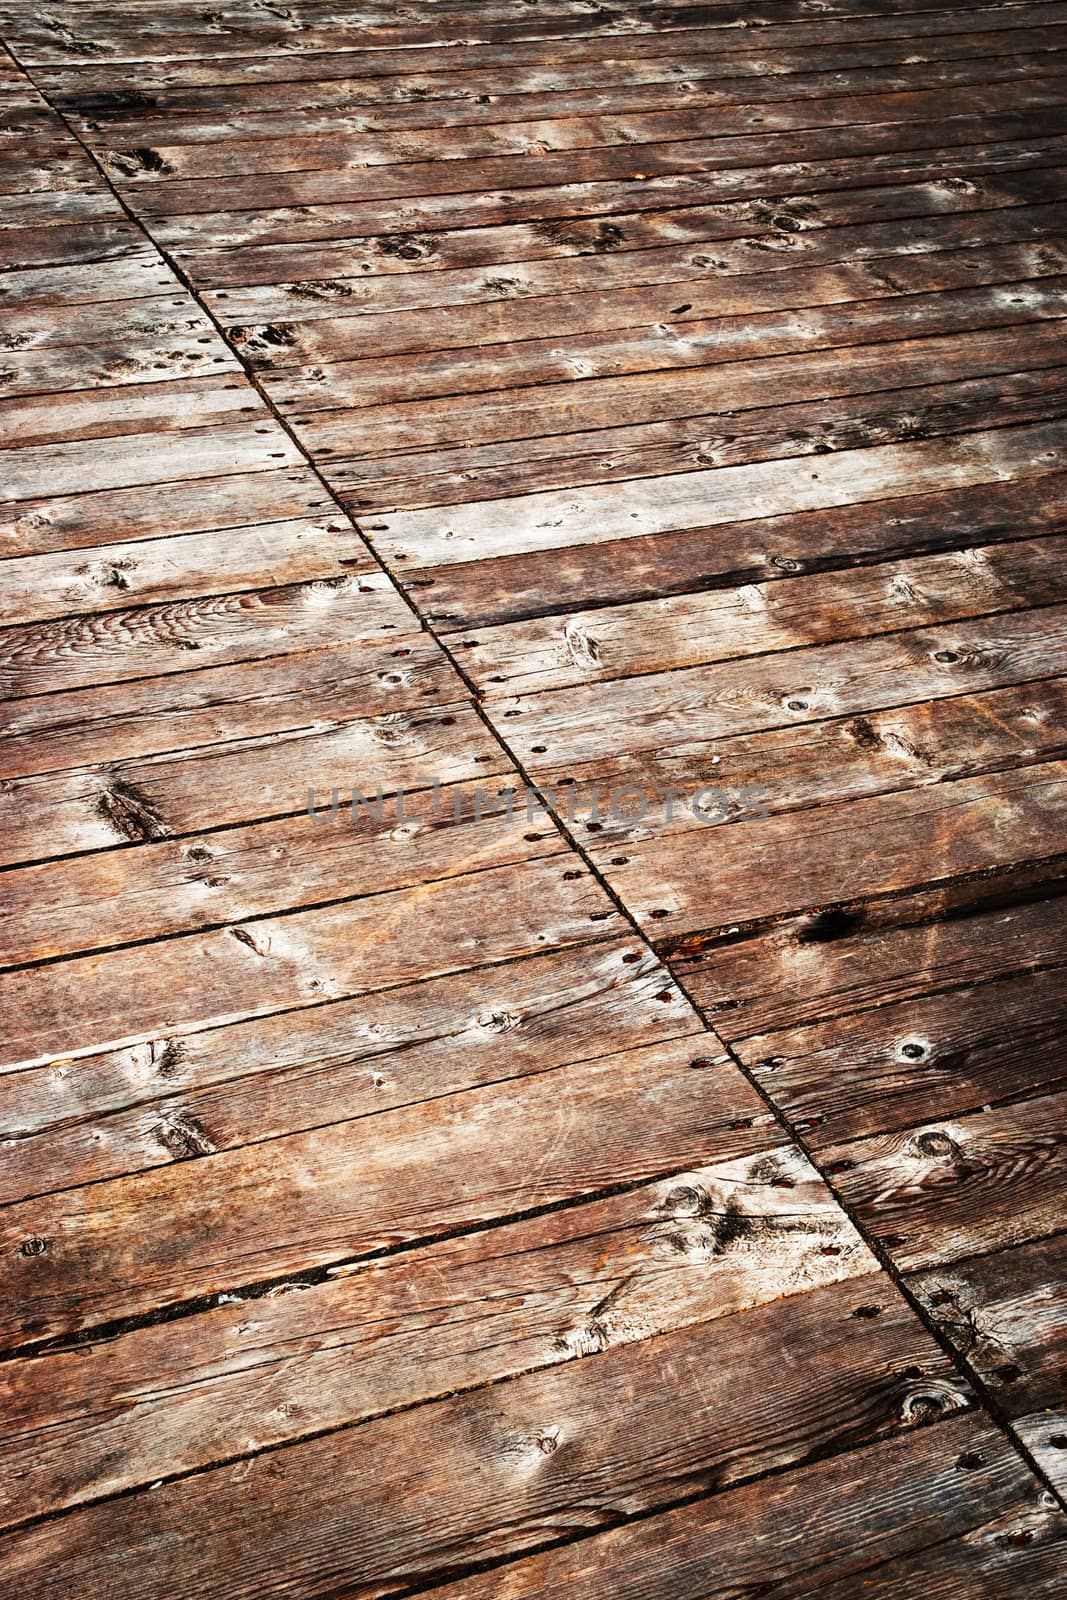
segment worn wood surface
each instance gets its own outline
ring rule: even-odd
[[[1067,365],[1067,6],[1059,0],[769,0],[755,12],[730,0],[451,0],[190,4],[180,0],[0,4],[0,886],[0,1585],[21,1600],[441,1595],[444,1600],[706,1600],[706,1596],[1051,1600],[1067,1579],[1064,1194],[1067,925]]]

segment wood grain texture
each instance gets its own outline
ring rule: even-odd
[[[27,1600],[442,1595],[451,1600],[811,1599],[1051,1600],[1064,1573],[1067,1414],[1062,1387],[1065,688],[1067,7],[1057,0],[767,0],[757,14],[733,0],[410,0],[58,3],[45,13],[0,1],[0,457],[0,895],[0,1395],[0,1585]]]
[[[876,1264],[811,1167],[789,1146],[699,1169],[612,1197],[435,1244],[374,1263],[337,1269],[327,1281],[250,1299],[238,1295],[183,1322],[179,1340],[172,1325],[136,1329],[113,1342],[7,1363],[1,1381],[10,1436],[2,1452],[10,1486],[0,1514],[7,1525],[51,1507],[76,1504],[285,1441],[296,1424],[305,1436],[509,1376],[586,1358],[689,1324],[714,1320],[876,1270]]]
[[[872,1303],[872,1286],[862,1278],[614,1350],[438,1403],[433,1413],[407,1412],[267,1454],[252,1469],[227,1467],[57,1519],[11,1536],[0,1549],[5,1580],[32,1595],[55,1595],[95,1583],[105,1595],[114,1585],[109,1549],[123,1548],[141,1596],[169,1592],[177,1582],[200,1594],[260,1594],[276,1580],[282,1546],[265,1549],[261,1520],[274,1504],[286,1503],[284,1558],[290,1580],[313,1594],[344,1581],[369,1597],[454,1576],[458,1566],[520,1554],[558,1539],[560,1527],[591,1532],[714,1486],[724,1488],[773,1467],[786,1468],[819,1451],[870,1442],[966,1404],[966,1392],[931,1338],[899,1303],[880,1301],[880,1316],[853,1315]],[[754,1390],[739,1428],[733,1360],[739,1348],[768,1381]],[[504,1499],[516,1510],[503,1528],[495,1509]],[[796,1353],[789,1364],[775,1359],[785,1339]],[[195,1524],[195,1541],[179,1533]]]
[[[380,1252],[472,1226],[737,1155],[770,1149],[780,1137],[775,1123],[728,1062],[709,1072],[692,1070],[693,1041],[684,1040],[563,1068],[285,1137],[6,1207],[2,1213],[8,1269],[4,1347],[71,1332],[169,1305]],[[26,1252],[17,1247],[26,1238],[44,1238],[46,1249]],[[650,1147],[641,1135],[654,1116],[658,1135]],[[533,1152],[524,1130],[539,1129]]]
[[[839,1600],[856,1594],[890,1596],[914,1586],[956,1600],[971,1600],[972,1595],[1054,1594],[1062,1561],[1062,1514],[1034,1494],[1008,1446],[993,1428],[966,1416],[743,1487],[659,1516],[442,1587],[442,1600],[592,1600],[608,1591],[619,1600],[704,1600],[710,1582],[725,1592],[743,1592],[768,1581],[782,1597],[829,1593]]]
[[[998,1252],[914,1277],[909,1282],[930,1317],[987,1385],[1018,1434],[1060,1492],[1067,1488],[1067,1394],[1064,1377],[1067,1348],[1067,1306],[1064,1293],[1065,1242],[1062,1235]]]
[[[1067,1095],[1056,1092],[864,1140],[828,1146],[820,1160],[851,1207],[904,1270],[914,1270],[1028,1242],[1064,1228],[1062,1176]]]
[[[609,941],[553,951],[366,996],[322,1001],[256,1018],[174,1035],[163,1033],[138,1045],[0,1075],[5,1135],[2,1196],[7,1202],[170,1163],[196,1154],[196,1141],[180,1137],[180,1129],[211,1128],[208,1142],[219,1148],[391,1109],[692,1033],[698,1026],[664,967],[637,940]],[[762,1108],[740,1088],[739,1116]],[[700,1050],[719,1046],[698,1036],[692,1059],[705,1062]]]

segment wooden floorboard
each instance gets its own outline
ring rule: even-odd
[[[341,1600],[703,1600],[715,1596],[1051,1600],[1067,1583],[1067,1207],[1067,577],[1067,4],[922,0],[606,0],[224,3],[4,0],[0,52],[0,899],[0,1585],[21,1600]]]

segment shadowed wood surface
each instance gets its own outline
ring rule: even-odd
[[[1057,0],[766,0],[445,0],[192,4],[184,0],[0,0],[0,817],[0,1586],[19,1600],[372,1600],[429,1592],[447,1600],[1053,1599],[1067,1585],[1067,1161],[1067,430],[1067,5]]]

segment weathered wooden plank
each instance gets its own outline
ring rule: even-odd
[[[386,803],[370,794],[355,816],[340,809],[333,816],[329,794],[316,796],[323,812],[174,839],[149,840],[135,850],[112,850],[16,870],[5,878],[6,909],[0,921],[0,966],[16,965],[226,925],[279,911],[419,885],[545,855],[557,841],[530,825],[526,805],[500,793],[500,779],[489,786],[458,785],[442,796],[426,790]],[[94,906],[94,922],[87,926],[78,916],[79,907]],[[41,845],[49,843],[45,825]]]
[[[290,520],[254,525],[248,528],[101,545],[75,552],[64,551],[8,560],[3,567],[4,592],[0,600],[0,624],[6,626],[86,613],[98,616],[110,611],[262,588],[265,582],[277,587],[345,579],[357,583],[360,570],[375,571],[367,549],[346,519],[331,521]]]
[[[576,605],[609,605],[700,591],[726,581],[760,581],[916,551],[975,546],[1001,539],[1058,532],[1067,520],[1066,477],[1053,471],[1039,476],[1018,474],[1009,480],[905,496],[881,503],[866,503],[717,525],[713,531],[697,528],[619,539],[600,545],[510,556],[432,568],[398,567],[396,575],[438,631],[445,633],[546,614]]]
[[[846,1205],[903,1270],[944,1267],[953,1260],[1018,1245],[1064,1228],[1063,1173],[1067,1143],[1067,1094],[1055,1093],[866,1139],[826,1147],[820,1154],[820,1169],[830,1174]]]
[[[868,635],[1067,600],[1067,574],[1060,578],[1067,540],[1061,536],[1038,541],[986,546],[832,573],[796,576],[780,581],[533,620],[478,631],[477,638],[457,637],[464,670],[487,699],[665,670]]]
[[[1064,414],[1067,368],[1047,367],[972,377],[954,376],[951,382],[916,386],[910,381],[927,363],[931,347],[918,342],[869,350],[849,347],[827,359],[815,355],[802,364],[807,377],[825,371],[825,389],[851,388],[859,378],[865,392],[732,412],[726,417],[716,413],[474,445],[329,461],[323,466],[353,515],[372,520],[375,507],[402,510],[515,497],[546,490],[631,480],[788,457],[817,455],[1044,421]],[[1010,355],[1011,339],[1004,330],[958,337],[950,357],[965,368],[1046,359],[1060,337],[1056,327],[1013,328],[1018,353]],[[621,580],[634,554],[624,550],[617,566],[598,549],[595,560],[603,581]],[[867,391],[884,362],[883,375],[908,386]],[[946,340],[937,340],[938,365],[944,362]],[[557,552],[549,565],[558,573],[561,564]],[[519,571],[531,558],[515,557]],[[908,353],[903,373],[898,357]],[[700,535],[690,534],[691,551]]]
[[[376,77],[411,71],[410,47],[350,36],[332,48],[319,34],[317,50],[282,49],[272,52],[260,18],[254,46],[227,51],[214,49],[223,33],[213,28],[206,52],[203,34],[189,33],[186,49],[176,48],[173,33],[163,51],[139,53],[138,85],[241,82],[251,75],[264,81],[313,79],[327,75]],[[836,0],[829,14],[814,21],[787,0],[765,0],[758,49],[898,38],[933,40],[970,31],[1063,26],[1061,5],[980,6],[961,17],[959,9],[939,0],[894,11],[871,3],[839,9]],[[642,56],[677,56],[689,49],[751,49],[750,35],[739,39],[731,30],[749,26],[745,8],[715,6],[690,19],[683,38],[655,29],[614,29],[599,37],[595,22],[578,37],[555,36],[551,60],[591,62],[630,57],[637,47],[626,40],[638,34]],[[89,78],[110,89],[129,92],[129,71],[99,46],[79,52],[79,40],[38,26],[39,57],[20,46],[20,54],[35,66],[34,79],[58,90]],[[515,62],[544,63],[544,43],[509,36],[507,44],[464,40],[463,54],[469,66],[494,67]],[[455,45],[431,39],[420,47],[419,58],[427,70],[448,70],[459,65]],[[124,17],[121,39],[131,45],[129,19]],[[79,69],[79,59],[91,65]]]
[[[772,234],[757,239],[717,240],[713,258],[687,244],[655,244],[603,253],[559,255],[503,262],[496,268],[439,266],[432,270],[390,273],[381,271],[203,291],[202,298],[225,322],[261,324],[333,317],[340,313],[364,316],[454,307],[495,306],[498,315],[516,313],[512,301],[597,293],[663,283],[706,284],[712,277],[785,272],[843,263],[850,264],[952,251],[1040,241],[1060,231],[1067,208],[1052,203],[911,218],[906,233],[897,221],[806,227],[800,232]],[[436,318],[436,330],[447,335],[453,319]],[[877,282],[868,269],[864,282]],[[253,281],[256,251],[249,265]],[[23,274],[16,277],[35,278],[49,275]]]
[[[434,356],[427,358],[422,395],[407,404],[383,403],[404,381],[388,364],[367,383],[366,409],[310,409],[309,390],[319,391],[311,405],[352,398],[348,364],[309,369],[308,376],[263,374],[264,383],[338,493],[356,511],[401,511],[389,502],[391,480],[400,473],[400,498],[433,507],[442,466],[446,480],[443,503],[513,502],[521,510],[529,499],[521,465],[532,460],[532,492],[539,493],[536,460],[557,451],[562,492],[606,482],[619,498],[641,477],[667,478],[808,453],[813,440],[827,454],[897,442],[892,414],[916,415],[904,443],[950,431],[951,399],[936,392],[947,385],[996,377],[1006,394],[1000,410],[988,393],[987,410],[996,428],[1012,425],[1012,395],[1023,393],[1020,426],[1027,422],[1027,381],[1014,389],[1018,370],[1058,369],[1063,339],[1062,318],[1056,318],[853,345],[847,326],[838,331],[845,343],[803,353],[787,344],[768,355],[706,363],[698,359],[715,345],[698,348],[679,332],[657,349],[655,337],[624,339],[640,370],[620,378],[581,356],[552,355],[553,379],[541,386],[489,388],[475,393],[435,394]],[[972,391],[970,417],[965,401],[959,423],[983,434],[981,400]],[[680,436],[690,445],[673,471],[659,446]],[[369,458],[358,453],[358,440],[371,435],[380,454]],[[519,493],[509,492],[508,466],[517,460]],[[1055,376],[1048,376],[1053,396],[1046,414],[1056,415]],[[796,397],[776,414],[776,394]],[[467,480],[461,478],[464,451],[469,459]],[[570,363],[573,372],[565,382],[557,376]],[[696,506],[686,515],[700,522]]]
[[[566,777],[578,765],[616,753],[661,750],[756,731],[822,721],[1059,675],[1063,662],[1062,628],[1067,621],[1067,609],[1053,606],[1040,611],[981,618],[865,639],[854,639],[708,665],[545,692],[505,703],[493,714],[512,747],[534,774]]]
[[[556,228],[575,218],[597,217],[593,235],[603,239],[604,217],[620,210],[689,208],[723,202],[785,196],[879,184],[940,180],[949,185],[969,184],[985,174],[1000,177],[1061,166],[1067,158],[1067,138],[1044,131],[1031,138],[1005,139],[941,151],[933,144],[910,151],[884,152],[801,163],[795,161],[710,172],[704,170],[538,187],[515,186],[516,194],[474,189],[460,193],[368,201],[296,202],[273,209],[178,214],[153,218],[152,238],[173,251],[306,242],[356,235],[406,234],[549,219]],[[273,184],[264,204],[278,198]]]
[[[0,500],[10,503],[51,495],[154,484],[189,475],[191,467],[198,476],[209,477],[301,466],[302,457],[287,435],[266,414],[258,422],[184,431],[174,434],[132,434],[104,441],[74,442],[0,451]]]
[[[229,382],[222,382],[212,362],[199,377],[173,378],[160,371],[153,380],[20,395],[0,399],[0,427],[7,447],[46,446],[71,441],[153,431],[160,433],[232,422],[236,418],[265,416],[258,395],[233,372]],[[16,520],[24,526],[30,518],[21,506],[13,519],[10,512],[0,511],[5,555],[17,553]],[[84,512],[99,500],[90,490],[89,496],[78,497],[83,508],[80,518],[84,543],[92,542],[91,520]],[[78,383],[92,376],[77,364],[72,370]]]
[[[189,673],[207,685],[224,681],[207,675],[216,667],[275,660],[294,652],[335,650],[346,643],[375,643],[383,653],[354,662],[333,656],[333,679],[325,680],[327,698],[309,718],[323,722],[337,690],[359,677],[370,700],[402,690],[444,658],[423,639],[413,645],[414,619],[380,573],[363,571],[363,557],[355,555],[354,567],[302,583],[108,612],[68,616],[0,631],[0,682],[9,696],[31,696],[86,686]],[[174,683],[155,683],[143,691],[130,689],[130,712],[174,705]],[[42,713],[47,726],[56,723],[54,708],[20,707],[5,732],[19,740]],[[238,691],[244,698],[270,693],[271,681],[248,664]],[[105,590],[122,582],[121,554],[112,568],[80,562]],[[89,714],[97,726],[123,703],[105,696]],[[297,685],[280,661],[276,692],[290,697]],[[385,659],[384,648],[395,636],[396,658]],[[72,732],[71,706],[62,722]],[[346,541],[350,532],[342,522],[339,541]],[[321,690],[324,675],[311,666]]]
[[[180,1136],[197,1130],[217,1149],[384,1111],[685,1035],[698,1026],[666,970],[638,940],[610,941],[553,951],[350,1000],[331,1001],[174,1037],[160,1036],[137,1046],[0,1076],[0,1114],[15,1143],[3,1157],[2,1199],[6,1202],[140,1171],[195,1155],[196,1140]],[[764,1107],[738,1081],[737,1116],[763,1115]],[[692,1046],[692,1060],[711,1065],[717,1045],[701,1035]]]
[[[121,339],[92,346],[29,350],[5,358],[5,368],[0,377],[0,394],[9,395],[48,393],[81,387],[86,383],[120,386],[127,382],[168,382],[197,375],[234,376],[241,368],[232,355],[220,353],[223,347],[216,336],[199,332],[163,331],[155,342],[138,337],[127,341]]]
[[[35,1199],[3,1209],[10,1298],[2,1335],[5,1345],[80,1329],[175,1303],[366,1256],[374,1252],[724,1160],[773,1150],[782,1140],[770,1113],[755,1114],[751,1090],[737,1098],[737,1071],[726,1063],[706,1074],[689,1068],[695,1047],[690,1039],[575,1064],[412,1106],[168,1165],[162,1169]],[[47,1239],[47,1248],[33,1257],[16,1247],[29,1234]],[[692,1190],[677,1196],[679,1210],[692,1205]],[[649,1119],[655,1117],[657,1138],[648,1140]]]
[[[5,349],[13,352],[93,345],[103,341],[136,340],[141,337],[163,338],[183,332],[209,335],[217,350],[226,353],[226,347],[218,341],[212,323],[194,299],[170,278],[167,293],[152,293],[133,299],[119,298],[100,301],[65,303],[59,306],[0,307],[0,335],[6,342]],[[87,351],[86,361],[93,358]]]
[[[142,1594],[257,1595],[279,1570],[304,1589],[346,1586],[370,1597],[455,1576],[457,1568],[531,1551],[558,1539],[560,1527],[592,1531],[714,1486],[724,1487],[827,1451],[886,1438],[915,1422],[965,1404],[963,1389],[929,1336],[898,1300],[873,1317],[853,1314],[871,1303],[872,1283],[863,1278],[607,1352],[596,1360],[575,1362],[371,1423],[269,1454],[237,1478],[228,1467],[39,1524],[4,1541],[4,1581],[31,1598],[107,1583],[112,1550],[136,1566]],[[262,1528],[280,1502],[288,1509],[267,1547]],[[738,1402],[738,1364],[761,1375]],[[778,1358],[784,1342],[794,1354],[787,1365]],[[512,1513],[502,1526],[498,1509],[506,1503]],[[197,1539],[179,1536],[194,1525]]]
[[[215,682],[195,682],[190,695],[172,691],[158,714],[154,704],[135,727],[102,746],[99,735],[108,725],[107,707],[120,706],[130,692],[125,684],[107,695],[90,737],[77,724],[69,735],[60,722],[57,739],[16,748],[10,764],[29,769],[29,775],[10,779],[0,794],[5,833],[2,851],[5,863],[36,860],[303,812],[310,788],[324,807],[356,787],[369,796],[425,786],[436,778],[444,785],[511,772],[509,761],[468,702],[444,699],[461,688],[433,650],[413,646],[421,655],[410,672],[393,674],[351,668],[339,682],[336,654],[283,657],[278,669],[245,673],[222,689],[238,692],[215,707],[210,698]],[[82,765],[50,772],[48,763],[88,755]],[[172,688],[165,679],[149,684],[154,699]],[[44,711],[60,719],[72,708],[62,703]],[[289,690],[276,698],[279,682]],[[427,709],[421,691],[435,703]]]
[[[247,1453],[251,1435],[259,1448],[514,1375],[593,1355],[696,1322],[709,1321],[875,1270],[873,1259],[808,1163],[789,1146],[692,1172],[617,1196],[393,1257],[302,1291],[219,1307],[174,1326],[139,1328],[112,1343],[5,1364],[3,1383],[8,1434],[0,1450],[9,1487],[0,1516],[9,1525],[41,1511],[68,1506]],[[685,1194],[736,1220],[736,1237],[726,1243],[716,1216],[685,1215]]]
[[[1067,1016],[1063,968],[1058,968],[886,1005],[804,1028],[755,1036],[734,1047],[773,1101],[792,1122],[803,1121],[811,1130],[806,1136],[812,1148],[896,1129],[934,1117],[962,1114],[1021,1093],[1047,1087],[1067,1078],[1064,1050]],[[930,974],[933,985],[943,981],[938,973]]]
[[[7,260],[18,269],[44,269],[76,264],[120,260],[141,254],[144,248],[144,233],[120,215],[103,222],[48,226],[46,222],[36,225],[31,221],[7,227],[0,213],[3,246]]]
[[[163,381],[199,372],[216,374],[220,381],[239,370],[234,357],[190,295],[173,293],[174,283],[170,295],[57,308],[0,309],[0,339],[5,347],[0,393],[8,395],[137,381]]]
[[[534,495],[457,507],[377,516],[363,527],[384,556],[429,566],[636,537],[688,527],[699,527],[917,494],[1030,474],[1062,465],[1062,426],[1054,424],[979,433],[960,438],[844,452],[814,465],[802,460],[687,473],[641,482]]]
[[[108,221],[117,224],[124,216],[119,202],[101,182],[91,190],[85,191],[28,192],[0,196],[0,231],[4,236],[5,249],[18,248],[18,234],[24,229],[65,228]],[[29,265],[18,252],[9,257],[12,265]],[[138,230],[134,235],[143,245],[143,235]],[[16,237],[12,242],[7,237],[10,230]]]
[[[1006,686],[986,693],[954,695],[862,715],[615,756],[538,777],[561,811],[575,823],[592,861],[606,866],[636,843],[788,812],[1013,768],[1062,757],[1067,751],[1063,728],[1067,707],[1067,677]],[[594,831],[581,825],[591,819],[599,823]]]
[[[485,157],[456,161],[429,160],[245,176],[237,190],[222,178],[174,178],[164,183],[136,186],[136,208],[140,216],[160,220],[198,213],[247,212],[263,207],[358,206],[373,201],[413,200],[423,207],[444,197],[498,194],[514,189],[534,196],[561,185],[596,186],[707,173],[713,162],[712,190],[720,176],[734,189],[742,173],[750,174],[761,165],[800,164],[817,171],[824,165],[880,156],[891,160],[900,152],[937,151],[974,142],[1023,141],[1051,137],[1046,155],[1056,155],[1058,119],[1051,106],[1024,110],[897,123],[843,124],[825,128],[800,128],[783,133],[681,139]],[[133,199],[128,179],[123,191]]]
[[[184,263],[198,284],[226,291],[286,281],[344,280],[365,275],[408,278],[427,272],[505,266],[532,260],[575,260],[677,245],[731,241],[735,250],[747,250],[749,270],[764,271],[783,253],[808,249],[808,236],[827,228],[891,222],[899,217],[919,218],[923,227],[932,216],[970,215],[1059,202],[1062,194],[1062,170],[1054,165],[1002,172],[970,173],[965,179],[914,178],[872,188],[861,179],[857,188],[783,195],[640,211],[640,198],[604,217],[551,217],[450,230],[436,217],[423,232],[382,233],[371,227],[363,238],[336,231],[328,243],[250,244],[238,251],[190,245],[183,253]]]
[[[1055,1595],[1063,1556],[1063,1521],[998,1430],[983,1420],[962,1417],[774,1476],[608,1532],[602,1532],[440,1588],[440,1600],[595,1600],[609,1592],[615,1600],[705,1600],[711,1581],[727,1592],[751,1593],[768,1584],[783,1599],[821,1593],[837,1599],[935,1592],[946,1600],[974,1600],[974,1596]]]
[[[548,827],[538,860],[370,897],[262,919],[209,932],[177,936],[156,944],[149,969],[139,946],[8,973],[0,981],[8,1027],[5,1062],[12,1067],[144,1041],[163,1031],[181,1032],[321,1000],[413,982],[417,979],[509,959],[543,948],[590,941],[618,931],[622,919],[594,879],[571,858],[560,855],[562,840]]]
[[[422,312],[447,306],[487,315],[494,306],[498,315],[514,313],[511,303],[541,297],[554,304],[563,295],[598,293],[668,283],[705,285],[711,279],[743,277],[804,269],[812,276],[817,267],[866,264],[985,247],[1037,244],[1058,232],[1062,210],[1058,205],[1038,203],[913,218],[906,238],[896,222],[820,224],[796,232],[718,240],[713,255],[685,243],[655,243],[598,254],[553,254],[540,258],[461,267],[445,265],[410,273],[374,271],[366,260],[362,274],[326,276],[203,291],[203,300],[228,323],[300,322],[324,318]],[[249,276],[255,281],[259,251],[249,251]]]
[[[455,308],[444,324],[437,310],[402,314],[365,312],[277,325],[231,326],[230,333],[246,360],[270,371],[309,363],[339,363],[357,380],[373,358],[389,358],[382,382],[434,351],[425,379],[408,385],[406,397],[510,386],[518,369],[531,383],[550,382],[575,370],[580,356],[585,376],[650,368],[649,340],[664,347],[655,365],[682,366],[734,359],[742,347],[751,357],[783,353],[799,338],[812,350],[841,340],[843,310],[799,312],[801,308],[848,303],[848,343],[860,344],[888,337],[906,339],[974,325],[995,310],[1001,319],[1029,320],[1062,312],[1065,251],[1046,244],[989,246],[978,260],[970,250],[933,252],[881,267],[796,268],[685,285],[669,284],[631,290],[542,297]],[[567,337],[550,362],[546,358],[549,342]],[[378,391],[371,385],[364,404],[374,404]],[[678,340],[691,347],[690,355],[674,348]]]
[[[653,52],[674,52],[705,31],[713,38],[719,30],[749,25],[744,6],[678,7],[655,16],[608,18],[587,12],[574,15],[509,12],[506,20],[484,22],[466,10],[434,14],[433,21],[405,23],[386,7],[355,19],[350,13],[320,11],[316,26],[309,11],[307,22],[251,9],[242,17],[236,7],[210,28],[210,59],[292,53],[297,26],[301,53],[357,52],[354,58],[344,57],[340,69],[374,75],[384,71],[414,45],[437,65],[444,64],[456,41],[468,46],[495,45],[506,60],[509,49],[538,50],[537,41],[551,39],[566,57],[595,60],[637,33]],[[202,69],[206,41],[188,13],[177,10],[168,18],[149,12],[139,26],[125,13],[102,14],[88,30],[86,9],[75,5],[56,9],[51,28],[18,10],[5,15],[3,27],[22,61],[32,67],[87,61],[181,63],[184,57]],[[952,32],[949,18],[960,28],[960,9],[940,0],[907,0],[903,16],[872,0],[830,0],[827,19],[813,24],[796,0],[768,0],[764,7],[768,24],[785,24],[785,35],[800,44],[869,33],[878,38],[903,32],[905,20],[910,34]],[[1009,8],[1015,14],[1006,20],[991,8],[967,13],[967,24],[982,28],[1063,23],[1062,9],[1054,4]],[[441,44],[450,20],[458,37]],[[280,68],[280,76],[297,75],[299,69]],[[322,69],[312,60],[311,73]],[[493,59],[483,50],[481,60]]]
[[[485,74],[477,70],[391,74],[383,79],[319,78],[310,106],[306,84],[248,80],[225,86],[156,85],[153,93],[94,93],[92,83],[73,81],[71,92],[53,86],[52,95],[89,145],[109,140],[130,147],[219,139],[337,131],[395,132],[523,119],[654,111],[670,106],[699,111],[751,103],[755,91],[762,103],[908,92],[1058,75],[1063,63],[1064,29],[1014,29],[1009,39],[996,32],[964,33],[927,40],[922,62],[907,59],[907,41],[868,40],[857,46],[825,45],[818,49],[686,53],[683,60],[642,55],[600,64],[496,65],[492,71],[490,96],[484,96]],[[50,68],[41,76],[56,79]]]
[[[339,523],[344,520],[312,472],[303,467],[209,479],[179,478],[165,484],[154,484],[149,497],[139,488],[60,495],[25,503],[0,513],[0,548],[5,556],[19,556],[184,533],[244,527],[273,520],[314,516],[326,512]],[[258,405],[250,390],[236,384],[223,386],[243,409],[245,405]],[[51,397],[46,403],[60,420],[65,416],[65,403]],[[181,417],[181,401],[176,397],[171,410]]]
[[[1010,879],[945,886],[886,901],[850,905],[824,913],[785,918],[751,937],[695,947],[672,962],[693,998],[736,1049],[751,1034],[794,1027],[882,1004],[921,998],[932,990],[966,985],[1067,962],[1067,919],[1056,897],[1063,893],[1063,857],[1056,864],[1013,872]]]
[[[813,911],[872,896],[883,896],[1059,855],[1062,850],[1067,763],[1052,763],[790,813],[633,845],[624,861],[604,869],[609,882],[636,920],[660,942],[700,929],[720,933],[775,917]]]
[[[162,289],[173,289],[173,277],[155,250],[144,243],[141,250],[110,263],[105,276],[97,263],[79,263],[68,266],[9,270],[0,277],[0,306],[21,308],[67,306],[104,301],[147,298]]]
[[[98,176],[81,149],[43,129],[39,138],[33,139],[24,136],[13,148],[6,149],[3,169],[0,173],[0,194],[9,195],[92,192],[98,186]]]
[[[1063,1385],[1067,1364],[1067,1293],[1064,1288],[1067,1242],[1062,1235],[911,1277],[908,1284],[938,1327],[981,1378],[1012,1422],[1012,1426],[1061,1494],[1067,1487],[1067,1394]]]
[[[234,175],[246,179],[265,174],[332,172],[413,163],[468,162],[503,156],[533,156],[616,146],[644,146],[691,139],[694,125],[691,109],[679,109],[673,97],[669,109],[618,115],[560,115],[500,121],[488,116],[472,126],[446,121],[443,126],[394,134],[367,127],[353,129],[349,119],[340,120],[335,129],[319,132],[299,116],[255,138],[242,138],[239,130],[217,140],[171,143],[165,124],[148,149],[97,145],[97,158],[118,184],[129,187],[132,199],[144,188],[168,189],[177,182]],[[752,132],[762,137],[784,131],[805,131],[830,124],[836,128],[853,124],[900,126],[900,138],[908,138],[903,125],[946,115],[944,92],[920,89],[909,92],[752,105],[749,85],[749,103],[716,109],[715,140]],[[1003,112],[1062,105],[1067,87],[1062,76],[1030,76],[1023,88],[986,83],[978,89],[958,87],[951,98],[951,118],[989,117]]]
[[[478,72],[398,75],[383,79],[317,81],[311,106],[306,85],[273,82],[226,85],[224,100],[217,89],[177,88],[137,96],[77,94],[59,98],[87,144],[130,150],[232,139],[274,138],[285,131],[302,135],[361,131],[376,135],[502,121],[654,112],[669,106],[699,113],[750,103],[757,72],[761,104],[908,93],[937,88],[945,92],[966,85],[1016,83],[1061,75],[1066,34],[1057,29],[1018,30],[1011,35],[1009,55],[1003,35],[979,34],[937,41],[923,62],[902,61],[908,46],[873,41],[860,50],[832,46],[808,53],[778,51],[762,55],[690,57],[684,62],[637,58],[625,62],[625,80],[610,81],[617,64],[599,73],[580,68],[495,67],[492,76],[493,95],[483,96],[484,76]],[[840,114],[847,117],[852,108],[842,104]]]

